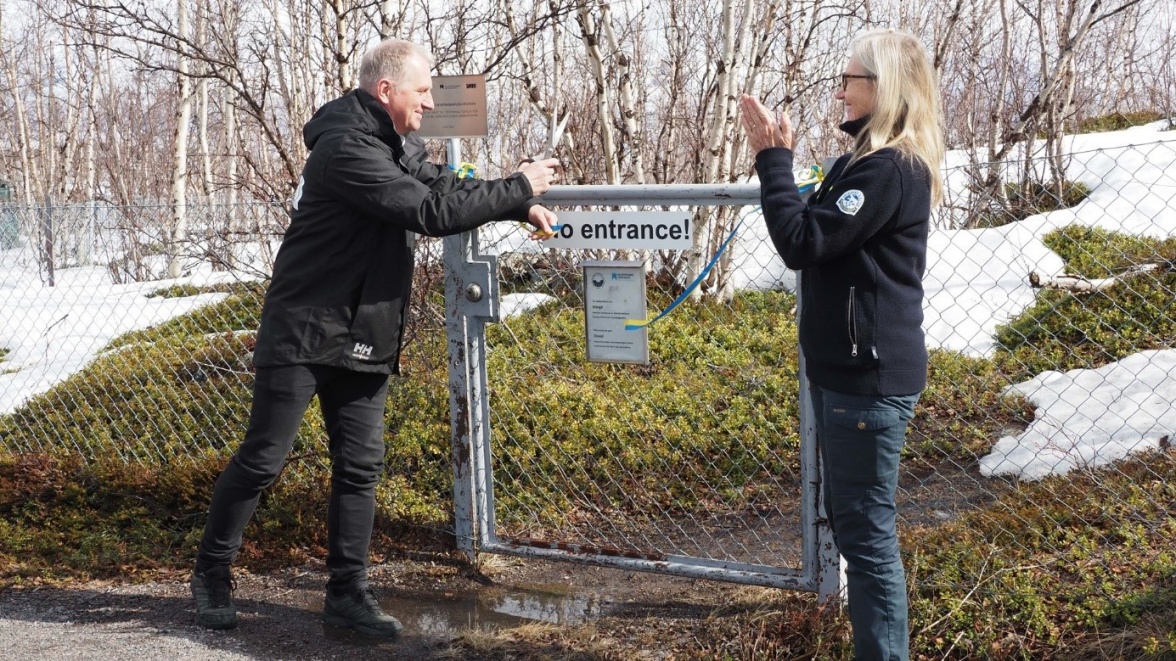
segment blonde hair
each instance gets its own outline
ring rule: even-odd
[[[419,44],[399,39],[385,39],[372,48],[363,56],[359,71],[359,87],[375,95],[377,83],[383,79],[389,80],[393,85],[399,86],[404,80],[406,62],[413,57],[418,57],[431,69],[434,63],[434,58],[428,50]]]
[[[924,164],[931,177],[932,205],[938,205],[943,197],[943,185],[940,167],[945,151],[937,76],[921,43],[911,34],[890,29],[875,29],[860,34],[851,42],[850,55],[871,74],[875,76],[875,107],[867,124],[859,135],[852,159],[858,159],[888,146]]]

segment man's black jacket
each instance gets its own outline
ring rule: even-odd
[[[291,221],[278,253],[263,308],[253,363],[258,366],[313,364],[334,366],[361,372],[397,374],[402,332],[414,265],[411,232],[432,236],[457,234],[496,220],[524,219],[533,200],[530,184],[521,173],[493,181],[457,178],[449,168],[428,163],[423,142],[414,136],[401,139],[386,112],[370,94],[358,89],[321,107],[304,127],[304,139],[310,153],[294,198]]]
[[[802,272],[800,339],[807,377],[815,384],[839,393],[872,396],[916,395],[925,388],[928,358],[923,331],[923,287],[931,200],[929,174],[920,163],[892,149],[883,149],[851,163],[849,153],[837,159],[817,193],[802,202],[793,178],[793,152],[783,148],[762,149],[755,158],[761,182],[762,210],[774,245],[788,267]],[[856,136],[864,124],[864,119],[843,124],[842,129]]]

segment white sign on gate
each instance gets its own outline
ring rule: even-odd
[[[587,356],[590,361],[649,365],[648,332],[645,326],[630,330],[625,327],[630,320],[643,320],[647,317],[644,262],[636,261],[585,261],[580,264],[583,270]]]
[[[558,217],[559,232],[543,244],[544,248],[656,250],[688,250],[692,249],[691,222],[692,213],[685,211],[598,211],[589,212],[559,211]]]

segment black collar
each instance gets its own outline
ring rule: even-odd
[[[399,146],[404,142],[403,136],[399,135],[388,113],[375,97],[362,88],[357,88],[354,92],[362,105],[376,123],[376,135],[387,143]]]
[[[844,122],[839,125],[839,129],[844,132],[855,138],[858,138],[872,116],[866,115],[855,119]]]

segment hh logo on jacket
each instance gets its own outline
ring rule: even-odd
[[[360,359],[370,358],[373,351],[373,346],[368,345],[361,343],[355,343],[353,350],[353,357]]]

